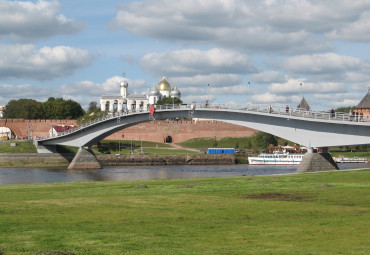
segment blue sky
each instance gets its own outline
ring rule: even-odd
[[[12,1],[0,0],[0,105],[5,105],[10,99],[29,98],[44,102],[50,96],[76,100],[86,107],[90,101],[98,101],[102,94],[118,93],[121,75],[124,71],[129,84],[129,93],[143,93],[166,76],[172,85],[176,84],[182,93],[183,102],[203,102],[208,99],[213,102],[245,105],[249,103],[265,105],[283,106],[287,105],[296,107],[304,95],[313,110],[326,110],[337,107],[357,105],[368,91],[370,83],[370,0],[322,0],[185,0],[180,2],[168,0],[119,1],[113,0],[96,0]]]

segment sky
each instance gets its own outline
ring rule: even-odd
[[[181,1],[165,0],[90,0],[17,1],[0,0],[0,105],[5,105],[12,99],[28,98],[43,102],[50,97],[60,97],[77,101],[86,109],[90,101],[97,101],[104,94],[118,94],[123,72],[129,85],[128,94],[144,93],[160,82],[165,75],[171,85],[176,85],[181,92],[181,98],[185,103],[209,101],[213,103],[245,105],[252,104],[296,107],[304,96],[313,110],[320,110],[357,105],[370,89],[370,0],[185,0]]]

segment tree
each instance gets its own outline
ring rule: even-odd
[[[277,144],[277,140],[275,136],[264,132],[259,132],[255,135],[255,139],[256,145],[258,148],[266,148],[270,145],[276,146]]]
[[[89,103],[88,112],[88,113],[95,112],[99,110],[100,110],[98,106],[97,107],[97,102],[93,101]]]
[[[41,103],[36,101],[37,100],[29,99],[20,99],[18,100],[10,100],[6,106],[3,112],[3,117],[6,118],[13,118],[34,119],[38,119],[40,118],[42,114],[40,110],[41,110]]]
[[[349,111],[354,109],[356,107],[341,107],[339,108],[338,108],[334,111],[337,112],[343,112],[348,113]]]
[[[82,108],[80,104],[72,100],[65,100],[62,98],[58,98],[50,97],[47,101],[42,103],[32,99],[25,99],[13,100],[9,101],[5,108],[4,113],[4,118],[13,118],[36,119],[76,119],[84,114],[84,110]]]
[[[90,102],[89,104],[88,111],[87,113],[77,119],[77,124],[80,125],[88,122],[94,119],[96,119],[103,116],[107,114],[107,112],[105,111],[100,111],[102,110],[98,107],[96,102]]]
[[[157,105],[176,104],[182,104],[182,100],[176,97],[173,98],[169,97],[165,97],[157,101]]]
[[[48,119],[76,119],[84,115],[84,113],[85,113],[80,104],[70,99],[69,100],[65,100],[62,98],[58,98],[50,97],[47,101],[42,104],[42,106],[43,118]]]

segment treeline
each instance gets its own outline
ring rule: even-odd
[[[11,118],[34,119],[76,119],[86,114],[80,104],[72,100],[66,100],[62,98],[58,98],[50,97],[47,101],[43,102],[39,102],[32,99],[28,99],[10,100],[3,111],[3,118]]]

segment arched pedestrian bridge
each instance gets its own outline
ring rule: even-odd
[[[84,146],[90,147],[106,137],[124,128],[143,122],[155,120],[182,118],[202,118],[222,121],[251,128],[272,134],[310,148],[319,147],[325,148],[335,146],[362,145],[370,144],[370,122],[365,122],[343,113],[316,112],[300,110],[293,112],[277,109],[272,110],[267,107],[256,106],[244,107],[220,105],[169,105],[158,107],[153,115],[148,111],[122,113],[114,115],[108,115],[81,126],[75,128],[57,136],[35,142],[45,148],[56,145],[64,145],[80,147],[81,148],[74,160],[79,157],[79,154]],[[85,159],[86,162],[92,159]]]
[[[354,119],[347,114],[339,113],[332,114],[327,112],[298,111],[292,112],[286,112],[285,109],[274,109],[271,113],[268,107],[252,107],[242,108],[237,106],[215,105],[200,105],[198,104],[194,106],[190,105],[166,105],[158,108],[152,117],[149,111],[135,112],[131,112],[105,116],[86,124],[68,131],[58,136],[38,141],[40,145],[66,145],[79,147],[88,146],[92,146],[104,138],[124,128],[143,122],[154,120],[181,118],[204,118],[222,121],[233,124],[244,126],[269,133],[294,142],[307,147],[325,147],[355,145],[363,145],[370,144],[370,122],[365,122]]]

